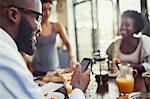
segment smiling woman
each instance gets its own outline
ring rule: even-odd
[[[119,58],[121,61],[121,63],[130,63],[133,68],[138,70],[138,73],[141,74],[142,72],[149,71],[150,69],[150,55],[149,51],[150,51],[148,47],[147,48],[148,41],[150,44],[150,39],[149,37],[145,35],[137,36],[136,37],[132,34],[138,34],[143,29],[144,25],[144,21],[142,16],[139,12],[132,10],[127,10],[122,14],[121,21],[120,33],[122,37],[116,40],[111,44],[107,50],[108,56],[109,54],[109,59],[113,60],[117,58]]]

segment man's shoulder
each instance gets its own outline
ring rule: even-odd
[[[2,42],[0,42],[0,48],[1,46],[0,51],[0,58],[1,62],[0,60],[0,65],[3,64],[7,65],[12,64],[16,65],[14,64],[18,65],[17,64],[19,65],[26,66],[22,56],[21,55],[19,51],[12,47]]]
[[[14,48],[8,45],[7,43],[3,42],[0,41],[0,48],[1,46],[0,51],[0,56],[5,55],[9,57],[13,57],[15,55],[19,55],[18,49],[17,51],[15,48]]]

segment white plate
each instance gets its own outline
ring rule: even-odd
[[[134,93],[130,93],[128,97],[128,99],[137,99],[139,97],[140,93],[141,92],[132,92]]]
[[[63,84],[50,82],[46,84],[41,87],[41,88],[43,95],[45,95],[50,92],[54,92],[55,91],[65,85]]]
[[[150,99],[150,93],[147,93],[143,92],[145,93],[141,92],[132,92],[134,93],[130,93],[128,99]]]
[[[49,92],[47,96],[46,94],[46,99],[51,99],[51,97],[54,97],[54,99],[64,99],[65,98],[64,94],[63,94],[59,92]]]
[[[115,77],[119,75],[120,73],[119,69],[116,73],[111,73],[111,71],[108,71],[108,76],[111,77]]]
[[[144,72],[142,75],[142,77],[150,77],[150,72]]]

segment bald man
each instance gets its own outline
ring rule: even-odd
[[[27,54],[32,55],[34,52],[35,48],[36,36],[38,35],[37,31],[38,31],[42,15],[41,12],[41,4],[39,0],[0,0],[0,98],[7,99],[44,99],[44,97],[39,87],[34,83],[32,74],[28,70],[24,60],[19,52],[19,51],[23,51]],[[73,91],[71,95],[71,99],[83,99],[85,98],[83,92],[86,88],[89,82],[89,70],[88,70],[84,73],[82,73],[78,65],[73,75],[72,84],[75,89]],[[79,96],[81,97],[76,97]]]

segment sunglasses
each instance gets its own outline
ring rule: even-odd
[[[42,14],[38,12],[31,10],[23,8],[18,7],[14,7],[21,11],[28,14],[32,15],[38,22],[41,22],[42,18]]]

